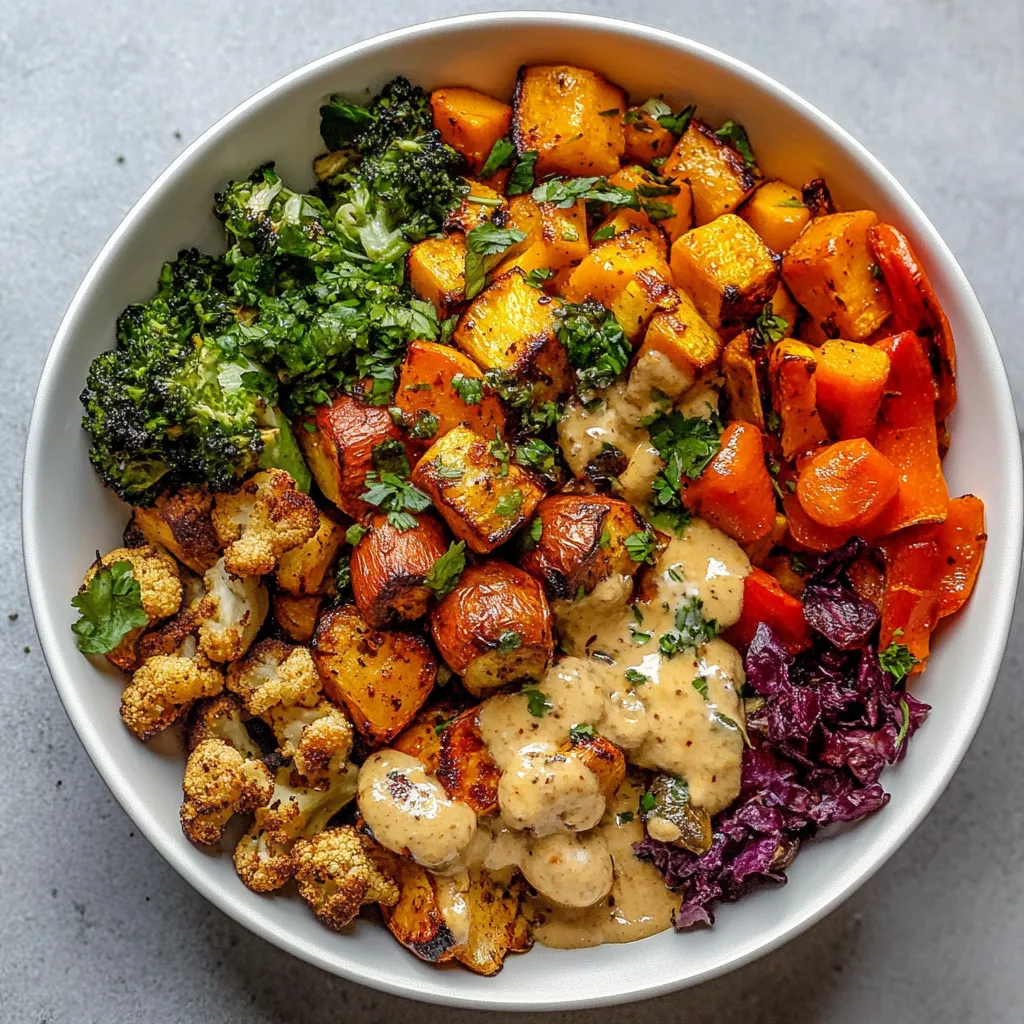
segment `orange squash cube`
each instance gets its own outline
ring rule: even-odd
[[[811,212],[804,203],[801,192],[782,181],[768,181],[758,188],[738,213],[749,223],[772,251],[782,254],[790,247],[811,218]]]
[[[406,267],[410,286],[417,296],[432,303],[435,307],[439,319],[444,319],[465,300],[465,270],[466,248],[464,236],[454,234],[444,237],[428,238],[414,245],[408,253]]]
[[[443,139],[464,157],[475,173],[482,167],[495,143],[509,132],[513,109],[507,104],[472,89],[457,87],[435,89],[430,96],[434,126],[441,134]]]

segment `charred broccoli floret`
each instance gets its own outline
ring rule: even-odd
[[[429,96],[425,90],[412,84],[402,76],[397,76],[385,85],[374,99],[365,106],[349,102],[339,95],[332,95],[327,104],[320,107],[322,139],[329,150],[336,151],[351,147],[363,152],[380,153],[395,139],[415,137],[431,130],[433,125]]]
[[[354,919],[362,905],[376,903],[391,907],[399,901],[399,889],[394,880],[380,870],[367,853],[365,847],[366,840],[351,825],[327,829],[312,838],[298,841],[293,851],[294,871],[300,895],[309,904],[317,918],[335,931],[343,928]]]
[[[256,466],[263,446],[259,421],[267,399],[247,384],[255,367],[234,348],[223,348],[218,339],[235,321],[222,260],[187,249],[162,269],[156,294],[149,302],[128,307],[117,320],[117,348],[93,359],[81,400],[86,410],[82,425],[91,436],[90,459],[103,481],[123,499],[138,505],[150,505],[164,488],[184,483],[209,484],[214,491],[226,489]]]

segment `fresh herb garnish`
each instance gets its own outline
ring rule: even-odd
[[[488,273],[500,262],[503,255],[512,247],[525,239],[527,234],[517,229],[511,228],[501,228],[489,221],[484,221],[469,231],[466,236],[465,281],[465,297],[468,301],[473,298],[486,286]]]
[[[578,390],[588,392],[610,385],[625,369],[632,355],[632,348],[621,326],[612,314],[599,303],[592,301],[565,305],[559,311],[557,333],[559,339],[566,348],[570,363],[575,367]]]
[[[506,187],[506,195],[511,197],[528,193],[534,187],[535,173],[535,167],[538,155],[536,151],[527,151],[521,154],[510,175]]]
[[[769,301],[764,306],[761,312],[755,321],[754,327],[757,337],[761,344],[769,346],[780,341],[784,338],[789,327],[788,320],[774,313],[772,305]]]
[[[720,630],[717,621],[713,619],[706,619],[703,613],[703,600],[695,594],[677,608],[674,619],[675,628],[662,635],[659,640],[659,645],[663,654],[670,657],[687,649],[697,650],[700,646],[715,638]]]
[[[548,477],[553,475],[556,463],[556,453],[554,448],[539,438],[530,438],[522,444],[516,446],[514,457],[517,464]]]
[[[71,605],[79,611],[80,617],[71,627],[76,636],[76,647],[85,654],[104,654],[114,650],[133,629],[148,625],[149,618],[143,607],[139,582],[134,578],[132,562],[126,560],[113,562],[109,567],[103,565],[97,552],[94,575],[86,587],[71,600]]]
[[[497,646],[497,650],[500,655],[506,655],[519,648],[522,644],[522,637],[517,631],[510,629],[506,629],[500,634]]]
[[[423,440],[433,438],[437,433],[439,425],[439,420],[437,416],[427,410],[420,410],[417,414],[414,422],[408,431],[410,439]]]
[[[910,724],[910,716],[909,707],[905,698],[900,700],[899,705],[901,712],[901,724],[895,740],[895,750],[900,749],[908,733]]]
[[[538,544],[541,539],[543,531],[543,521],[539,518],[535,518],[530,523],[523,535],[523,541],[522,543],[524,550],[531,550]]]
[[[699,693],[703,700],[708,700],[708,678],[702,675],[698,675],[692,680],[691,684],[695,690]]]
[[[633,811],[624,811],[622,812],[618,812],[616,816],[617,823],[620,825],[631,823],[635,816]]]
[[[642,685],[649,682],[649,677],[635,668],[627,668],[624,674],[626,681],[634,685]]]
[[[526,283],[532,287],[542,289],[544,283],[554,276],[554,271],[549,268],[541,267],[531,269],[526,275]]]
[[[438,599],[442,598],[450,592],[457,584],[466,566],[465,545],[464,541],[450,543],[448,550],[435,561],[426,575],[424,582],[434,593]]]
[[[920,661],[910,651],[906,645],[893,640],[885,649],[879,652],[879,663],[883,670],[889,673],[895,684],[900,684]]]
[[[571,741],[576,742],[583,739],[590,739],[595,737],[595,730],[592,724],[581,724],[577,723],[570,726],[569,735]]]
[[[366,478],[367,489],[360,497],[369,504],[379,508],[388,513],[388,521],[396,530],[403,531],[415,528],[417,521],[410,513],[422,511],[431,505],[430,497],[414,485],[391,472],[370,472]]]
[[[486,179],[491,177],[498,171],[511,163],[516,153],[515,147],[506,135],[495,142],[479,174],[480,179]]]
[[[546,694],[535,688],[529,688],[521,691],[527,698],[527,709],[530,714],[536,717],[544,717],[553,707]]]
[[[699,417],[684,417],[678,410],[658,416],[648,427],[652,444],[666,464],[661,474],[671,489],[668,493],[656,480],[654,485],[656,504],[672,506],[672,498],[677,499],[683,476],[697,480],[721,449],[722,424],[716,415],[706,419]]]
[[[645,792],[640,796],[639,803],[639,808],[641,812],[647,814],[654,810],[656,803],[656,797],[650,792]]]
[[[482,378],[468,377],[459,372],[452,377],[452,388],[464,403],[471,405],[480,404],[483,398],[483,390],[484,382]]]
[[[611,118],[612,117],[617,117],[621,113],[620,108],[610,108],[599,112],[598,116]]]
[[[696,110],[696,105],[688,105],[677,115],[672,112],[671,108],[663,100],[651,97],[639,108],[645,113],[654,118],[661,127],[671,132],[675,135],[680,136],[685,132]]]
[[[790,197],[780,201],[775,204],[776,207],[797,208],[806,208],[806,204],[801,200],[795,197]]]
[[[725,122],[715,133],[717,137],[731,144],[740,155],[748,169],[756,171],[757,166],[753,151],[746,131],[744,127],[730,119]]]
[[[657,540],[653,531],[645,530],[636,532],[625,538],[624,546],[631,559],[635,562],[653,564],[657,547]]]
[[[508,518],[516,515],[519,511],[523,503],[524,497],[523,492],[517,488],[501,496],[495,506],[495,513],[503,517]]]
[[[615,225],[610,223],[595,230],[592,235],[592,242],[599,242],[611,239],[615,237],[616,233]]]
[[[368,528],[359,523],[353,523],[347,530],[345,536],[347,543],[353,547],[358,544],[368,531]]]
[[[374,446],[371,453],[374,467],[378,472],[387,472],[406,479],[410,474],[410,467],[405,447],[402,442],[395,438],[391,438]]]
[[[509,473],[509,465],[511,456],[511,452],[509,447],[500,434],[496,434],[495,438],[488,443],[487,449],[488,453],[494,457],[499,464],[496,474],[497,478],[502,479],[507,477]]]
[[[440,737],[448,727],[454,719],[454,716],[450,717],[445,717],[436,722],[434,726],[435,735]]]

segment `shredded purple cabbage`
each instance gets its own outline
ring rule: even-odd
[[[802,842],[830,823],[856,821],[884,807],[889,798],[877,781],[882,769],[904,757],[908,740],[925,719],[930,708],[906,693],[880,665],[873,633],[878,617],[876,608],[855,594],[845,570],[863,548],[863,542],[855,539],[821,559],[806,589],[804,603],[806,619],[819,636],[812,648],[792,658],[768,625],[761,622],[744,659],[748,685],[764,702],[746,719],[752,746],[744,751],[740,797],[714,820],[712,847],[701,856],[647,837],[633,847],[638,856],[652,860],[671,889],[683,889],[684,900],[674,922],[678,929],[714,922],[713,906],[717,901],[734,902],[760,882],[786,883],[785,870]]]

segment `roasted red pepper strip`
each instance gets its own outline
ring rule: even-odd
[[[943,617],[959,610],[970,596],[981,564],[986,542],[983,500],[973,495],[967,495],[950,500],[948,516],[937,537],[943,577],[939,580],[939,616]]]
[[[921,672],[929,655],[930,637],[939,617],[939,590],[943,566],[938,538],[939,528],[923,527],[907,531],[881,544],[886,564],[886,580],[882,608],[879,648],[884,649],[895,639],[906,647],[919,661],[913,671]]]
[[[881,223],[868,228],[868,242],[879,266],[892,300],[892,312],[886,326],[898,331],[913,330],[923,338],[937,384],[936,419],[942,421],[955,406],[957,396],[955,344],[949,322],[930,283],[907,238],[892,225]]]
[[[899,470],[900,484],[897,499],[866,531],[868,539],[882,537],[907,527],[944,521],[948,511],[949,499],[938,450],[937,433],[933,409],[934,381],[921,339],[915,333],[907,331],[875,343],[890,356],[890,374],[875,439],[875,447]]]
[[[741,618],[724,634],[730,643],[746,648],[753,638],[759,623],[763,622],[770,626],[791,656],[807,648],[811,641],[800,600],[787,593],[773,576],[761,569],[754,567],[744,580],[743,604]]]

